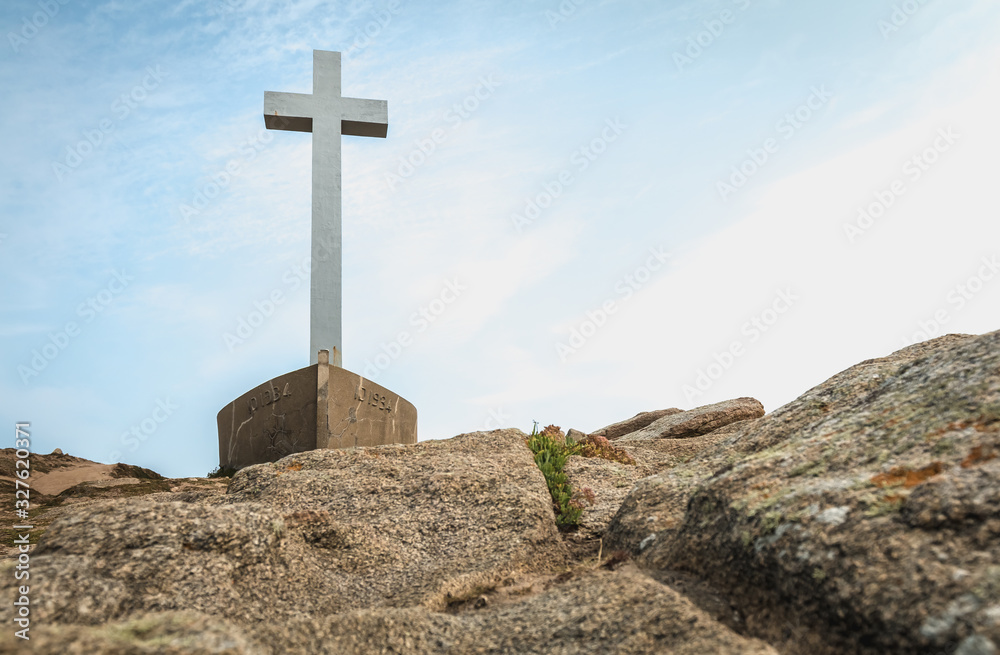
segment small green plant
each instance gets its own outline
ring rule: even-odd
[[[220,465],[206,475],[207,478],[220,478],[225,477],[232,478],[237,471],[235,468],[229,467],[224,467]]]
[[[528,448],[534,453],[534,460],[546,481],[556,513],[556,523],[561,527],[568,528],[577,526],[586,503],[593,504],[595,499],[592,490],[586,488],[574,492],[563,469],[569,456],[576,453],[577,445],[558,440],[558,436],[550,428],[538,433],[536,422],[527,441]]]

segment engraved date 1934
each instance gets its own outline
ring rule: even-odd
[[[363,402],[367,405],[375,408],[380,411],[392,412],[392,401],[388,395],[372,392],[360,385],[355,391],[354,400]]]
[[[250,397],[248,401],[248,411],[251,416],[260,407],[266,406],[278,401],[283,397],[287,397],[291,396],[290,385],[286,383],[283,392],[278,389],[277,386],[270,385],[270,388],[265,388],[261,394],[262,402],[258,403],[258,399],[256,395]]]

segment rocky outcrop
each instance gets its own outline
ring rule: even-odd
[[[633,528],[639,540],[660,529],[654,515],[642,516],[627,513],[615,523],[615,529],[609,533],[609,526],[624,502],[636,503],[635,485],[646,485],[646,478],[666,470],[675,469],[683,481],[690,485],[709,474],[709,468],[696,474],[694,460],[695,456],[711,448],[752,422],[747,420],[728,425],[701,436],[682,439],[662,439],[624,442],[616,439],[614,446],[627,452],[633,458],[633,466],[601,458],[569,457],[565,471],[573,488],[590,488],[594,493],[596,502],[583,513],[578,531],[566,536],[569,542],[579,545],[589,542],[592,546],[602,539],[612,551],[631,541],[622,537],[623,524],[635,520],[639,523]],[[581,547],[580,552],[588,552],[587,547]]]
[[[323,616],[366,607],[415,605],[441,610],[452,597],[526,571],[545,569],[566,560],[544,481],[523,441],[524,435],[516,430],[456,437],[451,441],[344,451],[326,450],[295,454],[276,463],[248,467],[235,475],[225,495],[192,498],[193,503],[155,495],[129,502],[108,502],[54,522],[32,559],[40,622],[95,624],[144,611],[186,609],[246,621],[285,620],[304,614]]]
[[[676,408],[665,409],[646,412],[642,412],[627,420],[615,423],[589,433],[596,436],[602,436],[610,440],[616,439],[622,436],[644,428],[653,422],[663,417],[683,412],[684,411]]]
[[[999,332],[981,336],[950,335],[856,365],[768,415],[750,398],[659,417],[610,443],[596,435],[567,440],[566,449],[589,443],[564,463],[569,484],[593,497],[575,531],[557,531],[552,498],[520,430],[502,430],[410,445],[302,453],[240,471],[230,482],[164,479],[132,466],[42,497],[41,518],[53,521],[31,556],[32,650],[41,653],[607,653],[908,653],[962,655],[997,654],[1000,628],[1000,342]],[[17,584],[9,557],[0,566],[0,589],[10,598]],[[9,629],[0,633],[0,652],[22,646]],[[0,621],[11,626],[12,604],[0,604]],[[38,457],[49,475],[60,461]]]
[[[199,478],[167,480],[151,470],[122,463],[107,465],[54,451],[50,454],[32,453],[30,457],[30,489],[31,521],[30,544],[36,545],[51,523],[61,516],[76,514],[92,504],[114,498],[132,498],[155,493],[172,493],[183,494],[196,492],[223,493],[227,481]],[[10,526],[25,523],[15,516],[15,507],[13,502],[0,504],[0,559],[17,557],[19,552],[14,543],[16,532]],[[11,498],[15,497],[15,449],[1,449],[0,454],[0,495]]]
[[[616,440],[623,442],[646,441],[657,439],[685,439],[704,435],[736,422],[762,417],[765,413],[762,403],[752,398],[740,398],[699,407],[692,410],[675,413],[659,418],[642,429],[623,435]]]
[[[450,440],[345,451],[313,451],[241,470],[223,494],[202,492],[166,493],[89,505],[54,522],[31,560],[35,652],[65,653],[65,643],[74,643],[85,652],[364,653],[511,652],[673,652],[774,653],[766,644],[736,635],[675,592],[633,569],[600,570],[601,560],[575,565],[557,530],[548,490],[519,430],[463,435]],[[13,578],[7,562],[0,582],[8,591]],[[0,609],[0,621],[12,619],[9,604]],[[0,635],[0,647],[14,643],[10,632]]]
[[[691,575],[741,607],[745,629],[791,653],[987,653],[1000,644],[1000,406],[1000,332],[977,337],[949,336],[905,349],[885,358],[866,361],[836,376],[768,416],[753,422],[685,464],[641,481],[626,499],[609,529],[609,541],[640,555],[640,565],[654,573]]]
[[[75,643],[89,653],[237,653],[243,655],[298,653],[340,655],[365,655],[369,653],[397,653],[409,655],[436,655],[441,653],[600,654],[612,652],[626,654],[655,653],[745,655],[776,655],[776,651],[760,641],[741,637],[718,623],[673,590],[630,568],[617,571],[603,571],[575,578],[525,600],[493,609],[456,615],[432,612],[422,608],[356,610],[322,618],[298,617],[285,622],[269,621],[245,626],[228,619],[185,612],[153,613],[106,627],[44,626],[33,639],[34,653],[65,653],[66,643]]]

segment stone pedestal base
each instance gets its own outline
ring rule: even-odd
[[[275,461],[292,453],[323,448],[343,448],[417,442],[417,412],[412,404],[396,394],[345,369],[330,364],[328,351],[321,351],[319,363],[272,379],[244,394],[222,409],[218,415],[220,466],[238,469],[254,464]]]

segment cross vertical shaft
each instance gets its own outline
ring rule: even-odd
[[[315,360],[320,350],[330,350],[332,363],[341,367],[342,345],[342,212],[341,136],[340,121],[318,116],[314,121],[312,165],[312,215],[310,297],[310,355]]]
[[[312,132],[312,206],[310,312],[310,364],[317,363],[319,350],[330,350],[332,364],[342,366],[342,207],[341,136],[348,135],[385,137],[387,133],[387,103],[383,101],[341,97],[341,53],[314,50],[313,94],[265,92],[264,107],[265,126],[270,129]]]

